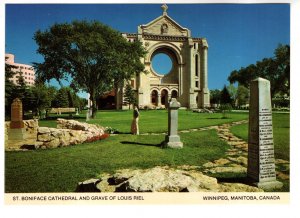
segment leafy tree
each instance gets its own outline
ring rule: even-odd
[[[227,85],[227,89],[232,100],[232,102],[234,106],[236,105],[237,95],[237,87],[236,87],[232,84],[231,83],[228,87]]]
[[[222,111],[222,118],[225,119],[229,118],[229,117],[228,113],[231,112],[232,108],[232,105],[229,103],[223,103],[225,104],[220,104],[222,105],[218,108]]]
[[[270,81],[271,85],[271,96],[273,97],[277,94],[289,96],[290,84],[290,45],[280,45],[274,50],[274,57],[270,58],[264,58],[263,60],[259,61],[255,64],[251,64],[245,68],[241,68],[240,70],[236,70],[232,71],[228,79],[230,83],[238,82],[239,84],[245,86],[243,87],[249,88],[251,81],[257,77],[261,77],[266,79]]]
[[[117,86],[123,81],[144,70],[144,66],[140,60],[144,56],[145,52],[140,41],[129,43],[122,37],[120,33],[105,25],[98,22],[75,21],[70,24],[66,23],[62,24],[55,24],[49,29],[43,32],[39,30],[35,33],[34,38],[38,46],[37,52],[41,54],[44,58],[44,63],[34,63],[37,70],[37,76],[40,81],[48,81],[53,78],[60,81],[71,76],[72,80],[71,86],[84,91],[90,94],[90,99],[93,103],[92,112],[92,116],[94,119],[97,109],[96,100],[96,96],[102,94],[106,91],[110,90],[113,85]]]
[[[136,104],[137,102],[135,95],[135,93],[130,84],[127,84],[125,88],[124,98],[125,102],[129,104],[129,111],[130,109],[130,105],[132,104]]]
[[[210,90],[210,103],[213,104],[217,104],[219,105],[221,101],[221,91],[217,89],[213,89],[215,90]]]
[[[228,104],[232,105],[232,99],[226,86],[224,84],[224,87],[221,92],[221,98],[220,100],[221,104]]]
[[[60,107],[65,108],[69,107],[69,102],[68,91],[66,87],[62,87],[64,88],[59,89],[57,93],[55,98],[52,103],[52,106],[57,108]]]
[[[15,68],[17,68],[13,66],[8,64],[5,64],[5,116],[8,117],[10,116],[10,111],[11,113],[10,106],[11,104],[13,99],[12,98],[15,89],[15,85],[11,80],[16,73],[11,69]]]
[[[237,91],[237,102],[238,106],[242,106],[248,103],[249,101],[249,89],[248,89],[242,85],[239,85]]]
[[[32,102],[33,110],[37,116],[43,110],[45,110],[51,107],[51,103],[55,96],[53,95],[55,88],[53,87],[48,87],[44,84],[39,83],[35,84],[31,89],[32,94],[34,98],[34,99]]]

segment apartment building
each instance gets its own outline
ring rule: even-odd
[[[19,83],[17,82],[20,75],[20,73],[23,77],[25,81],[28,86],[33,86],[35,83],[35,72],[33,67],[29,65],[19,63],[15,63],[15,56],[12,54],[5,54],[5,63],[10,65],[13,66],[12,71],[16,72],[16,73],[11,80],[13,83],[17,85]]]

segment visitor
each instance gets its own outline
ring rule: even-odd
[[[135,104],[133,112],[133,120],[131,126],[131,133],[134,135],[139,135],[139,127],[138,123],[139,119],[139,113],[138,108]]]

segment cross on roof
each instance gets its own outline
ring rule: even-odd
[[[166,15],[167,13],[168,6],[165,4],[164,3],[161,7],[163,11],[163,15]]]

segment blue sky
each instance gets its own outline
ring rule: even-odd
[[[226,84],[228,84],[227,78],[231,71],[245,67],[253,63],[266,57],[272,57],[274,50],[279,44],[290,44],[290,8],[289,4],[168,4],[168,15],[182,26],[191,30],[193,37],[203,37],[207,38],[209,45],[208,68],[208,80],[210,89],[220,89]],[[5,35],[5,52],[15,54],[15,61],[21,63],[29,64],[43,61],[42,57],[36,53],[37,46],[33,38],[34,33],[39,29],[44,30],[48,28],[55,23],[70,22],[76,19],[96,20],[108,25],[121,32],[137,33],[137,25],[148,23],[162,14],[161,4],[67,4],[7,4],[5,8],[6,16],[5,26],[6,30]]]

